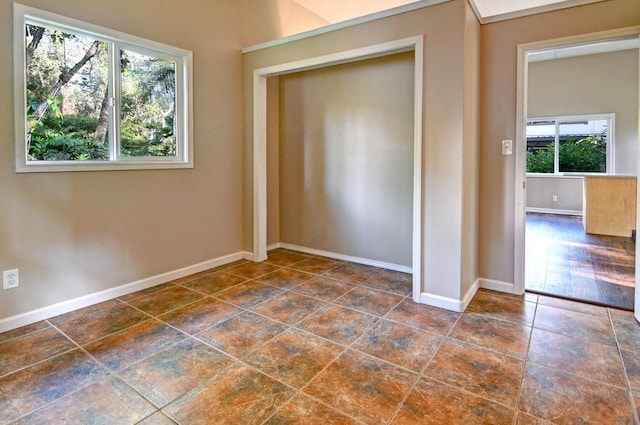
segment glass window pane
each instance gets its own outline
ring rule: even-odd
[[[28,161],[93,160],[109,160],[109,153],[107,135],[109,116],[107,83],[108,79],[108,53],[106,43],[87,36],[34,25],[28,23],[25,27],[26,49],[27,149]]]
[[[581,121],[568,121],[559,123],[559,172],[589,172],[606,173],[606,152],[607,146],[606,141],[608,120],[585,120]]]
[[[175,62],[122,49],[120,53],[121,75],[121,155],[130,157],[159,156],[176,156],[175,119],[175,90],[176,66]]]
[[[554,160],[555,154],[554,150],[555,136],[555,121],[529,121],[526,128],[527,144],[527,172],[532,173],[554,173]]]

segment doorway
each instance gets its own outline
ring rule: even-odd
[[[630,28],[519,46],[518,139],[521,143],[516,159],[518,179],[522,179],[516,194],[516,251],[524,255],[516,255],[516,286],[528,291],[631,310],[634,306],[634,285],[636,278],[635,240],[631,239],[631,232],[615,236],[601,232],[586,231],[584,185],[585,175],[615,175],[632,176],[635,185],[638,167],[638,38],[639,28]],[[588,120],[590,114],[606,114],[616,117],[615,123],[609,125],[606,143],[601,143],[607,153],[601,170],[568,170],[566,164],[567,150],[558,151],[571,143],[550,139],[544,144],[541,134],[531,130],[532,124],[549,125],[568,117],[587,116],[583,119],[565,120],[566,129],[573,125],[573,131],[579,136],[576,124]],[[626,92],[627,103],[616,110],[607,99],[593,95],[603,82],[589,81],[578,72],[588,61],[610,67],[601,76],[620,82],[621,77],[611,74],[611,64],[631,63],[636,71],[630,78],[632,83],[616,88]],[[536,158],[536,149],[546,149],[551,170],[531,170],[543,155]],[[573,68],[571,78],[558,74],[562,68]],[[586,143],[587,135],[573,138],[573,143]],[[637,212],[633,213],[632,229],[636,228]],[[610,98],[621,97],[620,93],[608,93]],[[595,143],[595,137],[589,137],[589,142]]]

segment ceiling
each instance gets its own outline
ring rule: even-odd
[[[409,6],[419,6],[423,4],[427,5],[442,2],[442,0],[437,1],[429,0],[305,0],[293,0],[297,3],[331,24],[345,21],[384,11]],[[538,13],[607,0],[468,0],[481,23],[488,23]]]

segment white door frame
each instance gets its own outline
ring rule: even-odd
[[[519,294],[525,293],[525,239],[526,217],[526,135],[528,64],[527,54],[532,51],[550,49],[556,47],[588,43],[633,36],[640,36],[640,26],[624,28],[556,39],[518,45],[517,54],[517,71],[516,142],[514,147],[516,166],[515,174],[516,178],[515,191],[515,220],[514,293]],[[640,313],[640,290],[635,290],[635,311]],[[636,282],[640,282],[639,278],[638,255],[636,255]],[[637,216],[636,229],[640,221],[640,208]],[[640,185],[638,185],[638,198],[640,201]],[[640,171],[640,147],[638,161]]]
[[[253,71],[253,253],[254,261],[264,261],[267,257],[267,83],[268,77],[309,70],[410,51],[414,51],[414,118],[413,231],[412,271],[413,275],[413,299],[418,303],[420,299],[422,276],[422,154],[423,80],[423,36],[416,36],[347,51],[261,68]]]

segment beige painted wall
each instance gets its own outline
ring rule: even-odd
[[[424,249],[422,261],[425,272],[423,286],[425,291],[441,297],[457,300],[461,298],[461,290],[473,284],[462,280],[473,279],[478,274],[474,263],[477,238],[462,238],[463,229],[478,232],[474,219],[475,211],[473,204],[474,183],[463,184],[466,151],[465,140],[473,145],[473,119],[465,120],[465,113],[473,113],[464,107],[465,87],[465,57],[466,27],[471,29],[470,39],[477,39],[478,28],[469,27],[468,4],[463,0],[454,0],[449,2],[351,27],[309,38],[251,52],[244,55],[245,110],[244,193],[244,249],[252,250],[253,175],[252,170],[252,71],[256,69],[418,35],[425,34],[424,61],[424,106],[423,205]],[[473,79],[467,86],[473,98]],[[468,175],[469,181],[473,181],[473,175]],[[465,137],[465,125],[468,130]],[[469,155],[474,156],[470,148]]]
[[[195,168],[186,170],[128,171],[21,174],[13,173],[12,0],[0,0],[0,116],[0,269],[20,268],[21,286],[17,289],[0,292],[0,320],[15,315],[192,265],[242,250],[242,62],[240,47],[280,36],[272,11],[255,6],[255,2],[228,0],[209,2],[192,1],[180,2],[166,0],[112,1],[107,2],[22,0],[28,5],[193,51],[194,55],[194,124]]]
[[[304,247],[410,267],[412,260],[414,54],[410,52],[288,75],[280,76],[280,242]]]
[[[579,177],[549,177],[527,176],[527,209],[531,208],[535,208],[547,210],[561,210],[566,213],[572,211],[581,214],[583,209],[583,178]],[[553,201],[554,194],[557,198],[557,201]]]
[[[480,187],[481,199],[480,204],[479,273],[481,277],[510,283],[514,283],[514,251],[515,169],[515,156],[501,156],[500,140],[516,138],[516,47],[520,44],[631,26],[640,25],[640,3],[636,0],[610,0],[603,2],[496,23],[482,26],[481,110]]]

